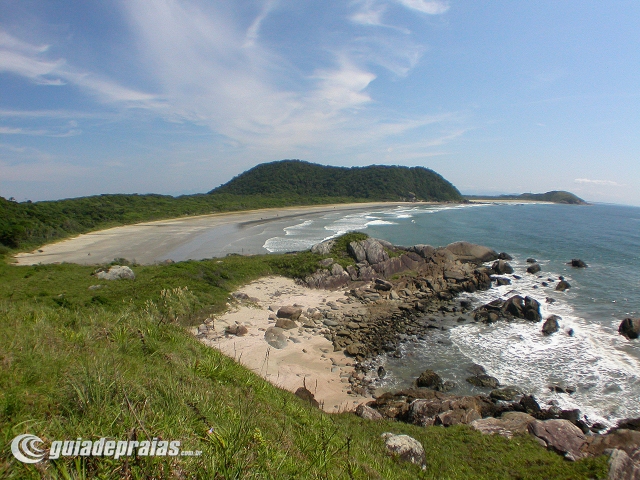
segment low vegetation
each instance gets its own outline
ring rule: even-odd
[[[18,267],[0,261],[0,477],[5,478],[129,478],[133,479],[188,478],[236,479],[240,478],[387,479],[424,478],[517,478],[521,479],[556,478],[570,479],[605,478],[607,466],[605,457],[571,463],[542,448],[528,437],[511,439],[481,435],[467,427],[423,428],[399,423],[365,421],[350,413],[326,415],[290,393],[278,389],[229,358],[197,341],[186,328],[225,308],[232,290],[267,273],[296,277],[313,271],[322,257],[308,253],[247,257],[235,256],[199,262],[192,261],[160,266],[132,266],[136,280],[100,281],[93,275],[94,267],[65,264]],[[111,438],[117,440],[158,438],[181,441],[183,449],[202,451],[201,457],[125,457],[118,460],[101,457],[62,458],[33,465],[20,464],[10,453],[10,441],[21,433],[33,433],[49,443],[54,440]],[[428,454],[425,471],[387,455],[380,434],[386,431],[409,434],[421,442]]]

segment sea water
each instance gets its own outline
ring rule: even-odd
[[[561,317],[559,332],[550,336],[541,334],[541,324],[524,321],[502,322],[487,325],[470,321],[434,333],[423,340],[414,339],[401,345],[402,358],[384,357],[378,359],[390,374],[380,383],[383,388],[407,387],[424,369],[431,368],[458,386],[451,393],[464,394],[486,392],[467,383],[468,367],[478,363],[505,385],[515,385],[544,403],[580,409],[587,421],[613,424],[618,419],[640,417],[640,340],[628,340],[617,333],[623,318],[640,316],[640,208],[600,204],[587,206],[521,203],[431,206],[403,206],[351,213],[333,213],[285,227],[281,234],[268,238],[263,247],[269,251],[279,252],[305,249],[320,241],[350,231],[363,231],[373,237],[387,240],[398,245],[428,244],[439,247],[462,239],[509,253],[518,279],[511,276],[512,284],[463,295],[472,301],[474,308],[497,298],[505,299],[516,294],[537,298],[544,319],[553,314]],[[543,268],[537,275],[526,274],[527,258],[534,258]],[[554,288],[561,275],[572,285],[566,292],[556,292]],[[576,387],[574,394],[554,393],[549,387],[554,385]],[[579,269],[566,265],[572,258],[581,258],[589,268]]]

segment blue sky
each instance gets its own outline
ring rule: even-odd
[[[361,0],[325,1],[283,0],[105,0],[100,2],[4,0],[0,3],[0,196],[39,200],[107,193],[192,193],[208,191],[258,163],[289,158],[342,166],[385,164],[431,167],[466,193],[523,193],[561,189],[575,192],[587,200],[640,205],[640,3],[636,1],[603,1]]]

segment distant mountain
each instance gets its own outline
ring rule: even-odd
[[[362,199],[399,201],[404,200],[447,201],[465,201],[461,194],[452,184],[430,169],[419,167],[388,166],[344,167],[325,166],[298,160],[283,160],[259,165],[235,177],[227,183],[208,193],[213,194],[284,196],[288,197],[297,196],[349,197]]]
[[[585,205],[589,204],[574,194],[566,191],[552,191],[544,193],[536,194],[528,193],[517,195],[482,196],[465,196],[466,199],[471,200],[516,200],[539,201],[550,202],[562,204]]]

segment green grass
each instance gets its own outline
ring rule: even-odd
[[[607,465],[604,457],[570,463],[538,446],[529,436],[510,440],[482,435],[466,427],[445,428],[422,428],[395,422],[367,422],[352,414],[326,415],[289,393],[275,387],[227,357],[197,341],[183,325],[194,324],[212,311],[224,310],[230,292],[238,286],[268,273],[296,276],[312,271],[320,257],[308,254],[245,257],[232,256],[223,259],[158,266],[133,266],[137,279],[101,283],[91,276],[94,268],[75,265],[17,267],[0,262],[0,477],[20,479],[39,478],[267,478],[358,479],[453,478],[562,478],[606,478]],[[20,433],[33,433],[48,442],[58,439],[145,438],[155,437],[181,441],[183,449],[202,450],[201,457],[96,458],[62,459],[32,466],[19,463],[10,453],[10,441]],[[427,452],[427,469],[400,462],[385,453],[380,434],[386,431],[408,434],[421,441]],[[108,284],[100,290],[88,290],[94,284]]]

